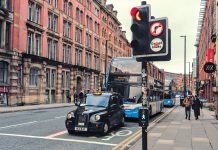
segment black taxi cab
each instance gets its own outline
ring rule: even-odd
[[[101,134],[102,135],[106,135],[111,128],[115,126],[123,126],[125,121],[124,116],[125,118],[123,111],[123,102],[121,96],[117,93],[98,92],[96,93],[86,94],[81,102],[78,104],[75,103],[78,107],[74,110],[68,113],[66,119],[65,124],[69,134],[73,134],[76,132],[97,132]]]

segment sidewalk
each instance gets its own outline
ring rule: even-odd
[[[0,109],[0,113],[14,112],[19,111],[35,110],[44,109],[58,108],[63,107],[67,107],[74,106],[74,103],[57,103],[53,104],[48,104],[34,105],[18,106],[11,107],[9,106],[1,106]]]
[[[191,120],[186,120],[185,118],[184,107],[178,106],[172,113],[160,122],[153,128],[149,131],[148,136],[148,150],[218,150],[218,120],[215,120],[214,113],[213,111],[209,111],[208,108],[202,108],[200,119],[195,121],[193,111],[191,113]],[[137,143],[130,148],[130,150],[142,150],[142,143],[141,138]]]

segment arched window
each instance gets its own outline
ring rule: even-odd
[[[0,61],[0,83],[8,83],[8,74],[9,76],[8,71],[8,63],[3,61]]]
[[[36,68],[31,68],[30,70],[29,81],[29,85],[35,87],[38,85],[38,80],[39,70]]]

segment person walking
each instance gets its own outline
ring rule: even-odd
[[[194,110],[194,114],[196,121],[200,115],[200,107],[202,110],[202,104],[198,98],[196,97],[194,97],[193,104],[192,105],[192,109]]]
[[[191,107],[192,103],[190,98],[189,97],[185,97],[185,98],[183,102],[183,103],[185,107],[185,111],[186,117],[185,117],[187,120],[187,117],[189,121],[190,119],[191,111]]]

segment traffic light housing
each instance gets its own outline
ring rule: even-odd
[[[149,125],[149,112],[148,108],[144,107],[141,107],[139,110],[139,115],[138,113],[139,117],[139,126],[146,127]]]
[[[133,55],[140,55],[144,54],[144,50],[145,52],[148,48],[149,43],[148,36],[150,11],[150,5],[143,5],[145,6],[141,6],[132,8],[131,12],[130,13],[132,17],[132,23],[131,27],[132,35],[131,47],[133,48]]]

